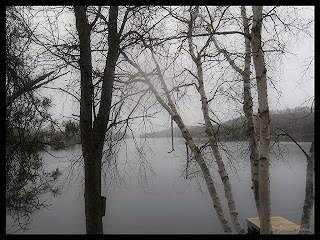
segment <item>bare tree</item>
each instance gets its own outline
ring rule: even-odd
[[[260,128],[260,145],[259,168],[259,189],[260,211],[260,234],[271,234],[271,215],[270,188],[269,170],[270,152],[270,122],[268,100],[266,74],[267,72],[263,55],[261,36],[262,22],[262,6],[253,6],[253,20],[251,33],[252,39],[252,50],[253,60],[255,68],[258,93]]]
[[[107,131],[125,122],[127,130],[129,120],[140,118],[137,116],[132,116],[137,109],[147,91],[142,89],[131,89],[131,93],[120,86],[114,87],[114,84],[116,76],[115,71],[117,64],[120,50],[139,44],[135,35],[139,35],[139,31],[146,33],[151,30],[153,26],[149,28],[145,28],[147,21],[143,23],[144,19],[152,18],[152,11],[147,7],[127,7],[119,9],[117,6],[110,6],[108,13],[108,19],[103,15],[102,8],[98,6],[98,10],[90,10],[86,7],[81,7],[75,6],[74,10],[76,18],[76,27],[78,32],[80,43],[80,58],[79,63],[81,75],[80,130],[83,154],[85,165],[85,189],[86,219],[87,233],[103,233],[102,225],[101,204],[101,184],[102,156],[104,152],[111,152],[114,144],[108,144],[107,151],[103,149]],[[93,69],[92,55],[91,38],[93,32],[99,34],[104,37],[101,33],[107,33],[107,46],[102,47],[101,51],[105,57],[105,66],[102,73]],[[132,100],[131,96],[140,95],[135,104],[132,102],[128,103],[132,108],[125,119],[119,121],[119,118],[124,102]],[[141,18],[140,25],[134,25],[126,26],[135,14],[139,14]],[[88,12],[93,13],[93,21],[89,23]],[[124,138],[126,131],[120,136],[116,137],[116,142]],[[148,117],[154,115],[145,113],[142,117]],[[107,154],[106,159],[110,161],[112,155]],[[116,95],[114,101],[112,106],[112,97],[114,93]],[[122,21],[118,26],[118,18],[122,17]],[[96,22],[100,27],[93,30]],[[99,79],[94,82],[93,80],[94,76]],[[107,137],[111,136],[110,131]],[[98,24],[98,20],[103,22]],[[98,30],[104,25],[102,30]],[[114,119],[110,119],[111,115]]]
[[[105,136],[107,129],[110,111],[113,85],[114,80],[115,68],[118,57],[119,41],[117,26],[118,6],[111,6],[109,10],[108,31],[108,42],[109,50],[107,56],[103,79],[100,105],[99,112],[93,122],[92,111],[93,108],[92,103],[93,90],[90,36],[91,29],[93,24],[89,24],[87,16],[87,8],[84,6],[75,6],[74,10],[76,18],[76,26],[79,34],[80,46],[80,62],[79,60],[81,75],[81,94],[80,117],[80,122],[82,149],[85,165],[85,208],[87,233],[90,234],[94,233],[103,234],[102,224],[101,201],[101,161]]]
[[[156,58],[155,53],[151,44],[147,44],[142,38],[145,48],[151,53],[150,59],[152,59],[156,68],[149,73],[144,71],[140,66],[131,59],[128,56],[123,50],[121,53],[129,64],[135,68],[138,72],[134,75],[135,77],[126,82],[128,83],[143,82],[149,86],[149,90],[153,93],[157,100],[161,105],[171,116],[178,126],[182,134],[186,141],[186,143],[191,150],[202,172],[204,178],[214,206],[221,224],[224,230],[224,232],[229,234],[233,232],[229,226],[228,222],[225,218],[218,194],[217,194],[211,174],[209,169],[204,159],[198,146],[195,144],[193,139],[182,119],[178,111],[175,103],[172,98],[164,77],[163,72]],[[163,91],[164,96],[166,97],[166,101],[163,99],[152,81],[149,76],[155,76],[157,77]]]
[[[252,187],[254,193],[254,197],[258,214],[260,214],[259,199],[259,174],[258,167],[259,153],[259,149],[257,141],[256,128],[254,123],[253,104],[252,96],[251,91],[251,73],[250,69],[251,65],[251,40],[249,27],[249,23],[247,15],[245,6],[241,6],[241,13],[243,24],[243,31],[245,50],[244,65],[242,69],[231,57],[230,54],[227,50],[221,48],[216,38],[213,37],[213,41],[215,46],[220,53],[222,53],[230,65],[234,70],[240,74],[243,80],[243,94],[244,98],[243,105],[243,110],[245,114],[246,120],[246,133],[248,137],[250,154],[251,171]],[[214,34],[213,22],[207,24],[211,26],[210,33]]]
[[[190,20],[188,24],[188,41],[189,51],[193,61],[197,67],[197,71],[196,78],[198,82],[198,87],[197,89],[201,97],[203,117],[205,122],[206,131],[212,151],[216,160],[219,170],[220,177],[223,183],[226,198],[228,203],[229,211],[233,224],[238,234],[244,234],[244,230],[240,224],[238,218],[238,214],[235,207],[235,203],[233,199],[232,190],[228,175],[225,168],[220,152],[215,135],[212,124],[210,120],[207,97],[205,91],[204,80],[201,55],[203,51],[205,51],[213,37],[209,36],[205,44],[198,53],[196,53],[193,44],[192,37],[193,29],[196,19],[199,15],[199,5],[193,10],[190,9]]]

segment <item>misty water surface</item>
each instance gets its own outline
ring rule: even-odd
[[[174,145],[175,151],[168,153],[171,149],[171,138],[147,139],[152,152],[148,152],[147,143],[142,144],[149,159],[154,173],[148,170],[148,163],[141,161],[131,138],[127,140],[127,144],[122,145],[117,161],[118,165],[119,178],[113,182],[107,180],[109,184],[103,187],[102,193],[107,197],[107,207],[106,214],[103,218],[104,234],[139,233],[183,233],[206,234],[224,234],[212,205],[212,202],[202,179],[185,180],[186,152],[184,140],[180,138],[174,138]],[[46,153],[44,154],[49,169],[53,170],[58,167],[64,173],[60,180],[64,187],[60,196],[54,198],[50,193],[42,197],[52,204],[50,208],[41,210],[36,214],[26,233],[85,233],[85,225],[82,164],[80,160],[76,161],[81,155],[81,145],[76,145],[65,151],[57,151],[51,150],[51,154],[61,158],[56,158]],[[306,160],[302,152],[294,143],[285,142],[282,157],[277,159],[273,153],[270,170],[271,188],[271,204],[272,216],[282,216],[300,225],[302,209],[305,195],[305,182]],[[236,155],[227,162],[226,154],[224,158],[232,185],[234,198],[242,226],[247,230],[245,218],[250,217],[257,217],[251,186],[249,156],[246,152],[247,143],[229,143],[225,146],[231,146]],[[213,169],[213,177],[227,216],[228,211],[221,181],[216,170]],[[300,143],[308,153],[311,143]],[[7,230],[12,221],[7,216]],[[313,214],[311,220],[311,229],[314,229]],[[120,184],[121,179],[125,180],[125,184]],[[277,147],[272,149],[277,153]],[[118,189],[113,187],[121,185]],[[70,159],[74,164],[70,165]]]

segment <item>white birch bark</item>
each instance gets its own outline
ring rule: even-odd
[[[214,208],[216,211],[219,220],[223,228],[224,232],[228,234],[232,234],[232,231],[227,220],[225,219],[223,211],[220,200],[215,188],[213,180],[211,176],[209,168],[207,166],[199,149],[195,144],[190,134],[178,112],[172,99],[169,92],[160,70],[160,68],[155,58],[153,51],[151,49],[153,59],[157,66],[157,70],[163,89],[168,100],[168,104],[163,100],[157,90],[155,89],[147,75],[143,72],[141,68],[127,57],[125,53],[122,52],[122,54],[131,65],[135,67],[144,78],[146,81],[142,81],[149,85],[150,90],[151,90],[162,107],[166,109],[173,119],[177,124],[182,134],[195,157],[196,160],[201,170],[206,183],[206,185],[213,203]]]
[[[310,148],[310,152],[308,156],[307,154],[307,162],[306,179],[305,196],[305,200],[303,208],[303,211],[301,219],[301,224],[299,234],[310,234],[310,223],[311,211],[313,207],[314,203],[314,138],[313,140]]]
[[[214,45],[225,57],[231,67],[241,75],[243,79],[244,97],[244,104],[243,109],[245,114],[248,138],[250,153],[251,173],[252,187],[254,193],[254,197],[258,215],[260,214],[259,199],[259,173],[258,168],[259,154],[259,150],[257,142],[256,129],[254,124],[253,111],[253,106],[251,93],[250,78],[251,52],[251,44],[248,38],[249,34],[249,28],[248,19],[246,15],[246,10],[243,5],[241,8],[241,13],[243,21],[245,37],[245,55],[244,68],[243,70],[238,66],[235,63],[224,49],[221,48],[215,38],[213,38]]]
[[[254,197],[258,214],[260,216],[259,192],[259,168],[258,170],[259,162],[259,150],[257,142],[256,129],[254,124],[253,111],[253,105],[251,93],[250,78],[251,53],[251,44],[249,39],[245,36],[245,62],[244,71],[242,72],[244,87],[244,104],[243,108],[245,115],[246,119],[248,140],[249,141],[250,155],[251,170],[252,188],[254,193]],[[243,20],[244,28],[244,33],[249,37],[249,25],[245,6],[241,6],[241,12]]]
[[[259,188],[260,210],[260,234],[271,234],[271,218],[270,187],[269,170],[270,148],[270,122],[268,102],[267,88],[266,71],[261,42],[262,16],[262,6],[253,6],[253,19],[251,37],[252,35],[252,48],[253,60],[255,69],[258,92],[259,115],[260,121],[260,146],[259,169]]]
[[[188,37],[189,51],[195,64],[197,65],[197,69],[198,91],[201,97],[203,117],[205,122],[206,132],[209,139],[210,145],[218,166],[220,177],[223,183],[225,195],[228,204],[229,212],[232,222],[238,234],[244,234],[245,232],[240,223],[238,217],[238,213],[236,210],[235,203],[233,199],[232,188],[230,183],[229,178],[224,165],[214,133],[213,127],[211,123],[208,108],[208,101],[205,92],[203,77],[202,63],[201,62],[200,54],[196,55],[193,46],[192,39],[193,23],[197,16],[198,10],[198,6],[194,12],[190,12],[191,16],[188,32]],[[212,37],[210,37],[200,52],[204,50],[209,43]]]

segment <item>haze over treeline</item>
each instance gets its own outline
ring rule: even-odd
[[[298,142],[311,142],[314,132],[314,111],[307,107],[298,107],[293,109],[287,109],[271,111],[270,117],[271,121],[270,125],[272,140],[287,141],[291,141],[290,137],[280,132],[283,130],[285,131]],[[220,140],[229,141],[236,141],[234,140],[244,141],[247,139],[246,132],[245,121],[245,117],[240,117],[213,126]],[[196,138],[206,137],[205,126],[189,126],[191,135]],[[161,131],[157,131],[141,135],[143,137],[172,137],[171,129],[166,129]],[[173,132],[173,137],[182,137],[181,133],[177,127],[174,127]],[[256,119],[255,124],[257,128],[259,128],[257,118]]]
[[[57,193],[56,182],[60,171],[46,172],[44,158],[38,153],[46,150],[47,145],[63,146],[70,143],[81,143],[81,161],[84,172],[84,208],[86,233],[91,234],[103,234],[103,212],[102,183],[118,175],[117,153],[125,139],[129,136],[137,143],[136,138],[142,136],[158,124],[171,126],[171,137],[177,126],[186,143],[186,153],[190,154],[211,198],[213,208],[224,232],[244,234],[246,229],[241,225],[237,202],[234,198],[223,149],[219,142],[229,140],[247,140],[249,144],[252,190],[254,195],[255,209],[259,217],[262,234],[271,234],[270,166],[270,140],[292,140],[302,149],[308,163],[306,171],[306,192],[301,224],[308,232],[314,199],[313,186],[313,140],[308,154],[296,141],[310,141],[313,131],[314,96],[312,92],[314,56],[312,46],[314,31],[314,7],[284,6],[113,6],[6,6],[6,199],[7,211],[21,227],[20,220],[26,220],[22,228],[26,228],[32,214],[38,209],[47,206],[37,201],[39,195],[49,192]],[[54,93],[58,99],[62,93],[70,97],[57,106],[60,110],[69,104],[77,106],[59,119],[52,112]],[[296,90],[290,93],[297,104],[306,108],[273,112],[275,104],[286,108],[288,99],[281,99],[282,92],[289,93],[293,85]],[[149,164],[142,147],[137,144],[143,176]],[[217,166],[224,194],[217,193],[213,170]],[[305,53],[297,50],[300,44],[310,47]],[[289,56],[296,56],[296,65],[287,63]],[[211,160],[207,161],[203,148],[211,152]],[[227,200],[228,209],[223,209],[220,198]],[[289,76],[287,69],[295,69],[295,76]],[[205,144],[198,140],[199,136],[205,139]]]

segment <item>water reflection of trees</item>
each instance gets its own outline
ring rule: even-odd
[[[59,188],[55,187],[55,183],[60,173],[58,168],[52,173],[48,173],[44,168],[43,160],[39,151],[45,150],[44,136],[41,130],[45,123],[52,121],[48,111],[51,105],[51,101],[46,97],[38,97],[35,91],[43,84],[45,79],[54,72],[46,73],[34,80],[32,76],[36,71],[33,60],[26,49],[30,46],[30,34],[26,29],[27,22],[23,21],[22,14],[17,7],[11,6],[6,8],[6,214],[10,216],[14,219],[14,224],[6,231],[11,233],[23,229],[24,231],[32,220],[33,214],[38,210],[49,206],[44,200],[40,200],[40,196],[45,193],[50,192],[57,194],[59,193]]]

